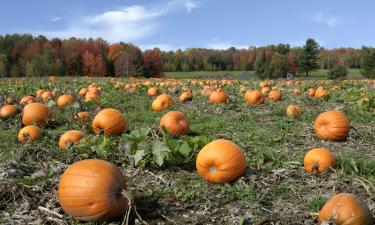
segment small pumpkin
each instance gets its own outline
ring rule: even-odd
[[[311,97],[314,97],[315,95],[315,89],[314,88],[310,88],[307,90],[307,94]]]
[[[360,199],[354,195],[349,193],[341,193],[334,196],[327,202],[325,204],[319,212],[318,225],[320,225],[326,222],[333,222],[337,225],[371,225],[375,224],[375,220],[370,211],[367,205]]]
[[[179,136],[188,134],[189,130],[190,123],[186,116],[181,112],[179,111],[170,111],[162,117],[160,123],[160,127],[165,129],[169,134],[175,137],[179,137]]]
[[[157,96],[155,100],[152,103],[152,109],[153,111],[158,112],[162,111],[172,106],[173,104],[173,99],[170,95],[166,94],[160,94],[162,95]]]
[[[279,91],[275,90],[271,90],[268,95],[268,99],[269,98],[275,101],[280,101],[282,98],[282,93]]]
[[[17,106],[13,105],[7,105],[3,106],[0,110],[0,117],[4,119],[7,119],[15,115],[19,112],[19,108]]]
[[[209,99],[209,102],[212,104],[223,104],[227,103],[228,99],[228,97],[226,93],[224,91],[220,90],[216,90],[216,91],[211,92]]]
[[[159,93],[159,89],[155,87],[152,87],[148,89],[148,95],[154,97],[158,95]]]
[[[71,130],[66,132],[62,135],[61,136],[59,140],[59,144],[58,144],[60,148],[70,148],[73,144],[77,144],[85,135],[85,133],[81,131],[75,130]]]
[[[9,97],[7,98],[6,99],[6,103],[10,105],[14,104],[14,99],[10,97]]]
[[[302,90],[298,88],[294,88],[293,91],[294,94],[298,94],[298,95],[302,93]]]
[[[88,91],[85,95],[85,102],[94,101],[96,101],[98,98],[98,93],[95,91]]]
[[[307,172],[312,173],[320,173],[328,169],[329,168],[335,168],[336,166],[336,158],[334,154],[328,150],[324,148],[314,148],[307,152],[307,153],[304,158],[304,167]]]
[[[346,139],[348,137],[350,130],[350,125],[349,121],[345,115],[344,113],[336,111],[329,111],[327,112],[321,113],[316,119],[315,121],[314,128],[316,136],[320,139],[325,140],[341,141]]]
[[[261,92],[263,95],[267,95],[271,90],[268,86],[266,87],[261,88]]]
[[[36,96],[40,98],[42,97],[42,94],[46,91],[44,90],[40,89],[36,91]]]
[[[235,180],[244,174],[246,170],[246,162],[244,154],[242,150],[239,146],[232,142],[228,140],[220,139],[221,140],[216,140],[209,143],[199,152],[196,161],[196,166],[197,170],[201,177],[206,180],[213,183],[225,183],[230,182]]]
[[[48,91],[45,91],[41,96],[42,100],[45,102],[46,102],[52,98],[53,96],[52,92]]]
[[[86,121],[89,117],[90,116],[89,112],[83,111],[85,112],[78,112],[77,114],[77,118],[83,121]]]
[[[73,96],[69,95],[63,95],[59,97],[57,101],[57,106],[61,108],[62,108],[73,103],[74,103],[75,100]]]
[[[317,98],[321,98],[325,96],[329,95],[329,91],[324,89],[323,85],[322,87],[321,85],[315,92],[315,97]]]
[[[126,192],[126,184],[124,176],[118,167],[107,161],[94,159],[88,159],[86,160],[78,161],[67,168],[61,177],[58,186],[58,191],[57,195],[61,206],[66,213],[82,221],[102,222],[116,219],[125,213],[128,199],[124,195]]]
[[[297,105],[288,105],[286,111],[288,117],[290,117],[299,118],[301,115],[301,107]]]
[[[27,96],[23,97],[20,101],[20,104],[25,105],[29,104],[30,103],[36,102],[36,99],[32,96]]]
[[[192,93],[190,91],[186,91],[182,93],[179,98],[180,102],[183,103],[187,101],[191,101],[192,99]]]
[[[92,122],[92,126],[95,133],[98,134],[104,133],[104,135],[117,135],[122,134],[125,129],[126,129],[126,121],[124,117],[121,112],[115,109],[111,108],[108,108],[101,111],[97,114]]]
[[[88,91],[88,89],[86,88],[82,88],[81,90],[80,88],[79,95],[81,96],[85,96]]]
[[[34,123],[41,124],[45,124],[51,117],[52,113],[50,109],[47,105],[40,103],[30,103],[25,106],[23,110],[22,123],[25,125],[31,125]]]
[[[34,125],[28,125],[30,126],[26,126],[19,131],[18,136],[18,140],[23,144],[39,139],[41,133],[40,128]]]
[[[262,91],[256,90],[252,90],[254,91],[248,90],[245,95],[244,97],[246,101],[247,102],[253,105],[260,104],[262,104],[264,101],[264,97],[261,92]]]
[[[270,86],[269,85],[269,81],[265,80],[267,81],[263,81],[259,83],[259,86],[263,88],[266,87]]]

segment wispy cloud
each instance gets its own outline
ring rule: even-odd
[[[56,22],[62,20],[62,17],[55,17],[50,20],[52,22]]]
[[[186,47],[181,46],[177,46],[169,44],[165,44],[161,43],[159,44],[147,44],[139,45],[139,48],[144,51],[145,50],[153,49],[155,48],[159,48],[161,50],[166,51],[170,51],[180,49],[186,49]]]
[[[310,19],[315,22],[317,22],[325,25],[331,28],[337,25],[338,21],[338,18],[336,16],[332,15],[330,15],[326,13],[321,10],[313,14]]]
[[[233,43],[233,41],[220,41],[214,40],[210,42],[205,44],[205,47],[211,49],[223,49],[223,50],[227,49],[231,47],[234,47],[238,49],[246,49],[250,46],[246,45],[241,45]]]
[[[71,22],[67,24],[66,29],[58,30],[36,31],[30,33],[43,34],[52,37],[59,37],[63,38],[76,37],[86,38],[90,37],[95,38],[101,37],[111,42],[126,41],[136,41],[148,37],[157,32],[158,28],[162,25],[158,22],[158,18],[168,14],[183,10],[186,10],[186,12],[191,13],[194,8],[198,7],[198,4],[193,0],[171,0],[163,4],[135,5],[128,6],[111,11],[107,11],[100,14],[82,17],[80,18],[73,18]]]

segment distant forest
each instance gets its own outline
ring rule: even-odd
[[[58,76],[109,76],[126,77],[131,76],[160,77],[165,71],[210,71],[255,70],[257,75],[261,78],[269,78],[286,77],[288,73],[298,74],[308,76],[311,71],[318,69],[325,69],[338,71],[339,75],[349,68],[361,68],[362,74],[366,77],[375,77],[375,48],[363,47],[361,49],[349,48],[325,49],[312,39],[308,39],[305,45],[300,47],[292,47],[288,44],[282,44],[259,47],[250,46],[246,49],[237,49],[233,47],[223,50],[199,48],[190,48],[185,50],[163,51],[157,48],[144,51],[130,43],[116,43],[110,44],[102,39],[84,39],[72,38],[62,40],[58,38],[48,39],[43,36],[33,36],[29,34],[14,34],[10,35],[0,36],[0,77],[43,76],[53,75]]]

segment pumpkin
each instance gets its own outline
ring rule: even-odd
[[[266,87],[270,86],[269,85],[269,81],[265,80],[267,81],[264,81],[260,82],[259,86],[263,88]]]
[[[35,98],[32,96],[27,96],[23,97],[20,101],[20,104],[25,105],[29,104],[30,103],[36,102]]]
[[[79,95],[81,96],[85,96],[88,91],[88,89],[86,88],[82,88],[81,90],[80,88]]]
[[[243,86],[241,86],[239,91],[241,94],[246,92],[247,91],[247,87]]]
[[[190,91],[186,91],[182,93],[179,98],[180,102],[183,103],[187,101],[191,101],[192,99],[192,93]]]
[[[263,95],[267,95],[270,90],[270,89],[268,86],[266,87],[261,88],[261,92]]]
[[[86,121],[88,118],[90,114],[88,113],[90,112],[78,112],[77,114],[77,118],[83,121]]]
[[[307,152],[307,153],[304,158],[304,167],[307,172],[312,173],[320,173],[324,171],[329,168],[335,168],[336,166],[336,159],[334,154],[328,150],[324,148],[314,148]]]
[[[206,180],[213,183],[225,183],[230,182],[235,180],[244,174],[246,170],[246,162],[244,154],[239,146],[232,142],[224,139],[220,139],[211,142],[204,146],[197,156],[196,162],[196,166],[197,170],[201,177]]]
[[[260,91],[258,90],[252,90],[254,91],[248,90],[245,95],[244,98],[248,103],[253,105],[258,104],[262,104],[264,101],[264,97]]]
[[[57,101],[57,106],[61,108],[62,108],[73,103],[74,103],[75,100],[73,96],[69,95],[63,95],[59,97]]]
[[[157,96],[155,100],[152,103],[152,109],[153,111],[158,112],[162,111],[172,106],[173,104],[173,99],[170,95],[166,94],[160,94],[162,95]]]
[[[336,111],[329,111],[320,114],[315,121],[314,129],[315,131],[316,136],[320,139],[327,140],[340,141],[344,140],[348,137],[350,129],[350,125],[349,121],[345,115],[344,113]]]
[[[289,80],[284,84],[289,87],[293,85],[293,81],[291,80]]]
[[[220,90],[216,90],[216,91],[211,92],[209,99],[209,102],[212,104],[223,104],[227,103],[228,99],[228,97],[226,93],[224,91]]]
[[[341,89],[341,87],[339,86],[334,86],[330,89],[333,91],[340,91]]]
[[[292,117],[299,118],[301,115],[301,107],[296,105],[288,105],[287,109],[286,110],[287,115],[288,117]]]
[[[101,222],[116,219],[126,212],[127,204],[127,199],[123,194],[126,189],[126,183],[121,171],[118,167],[107,161],[94,159],[88,159],[86,160],[79,161],[69,166],[64,172],[60,179],[58,186],[58,191],[57,195],[61,206],[66,213],[82,221]]]
[[[188,134],[190,125],[189,121],[185,115],[182,112],[178,111],[170,111],[162,117],[160,123],[160,127],[165,129],[169,134],[175,137]]]
[[[52,98],[53,96],[52,92],[48,91],[45,91],[41,96],[42,100],[45,102],[46,102]]]
[[[41,132],[39,128],[37,126],[33,125],[28,125],[30,126],[26,126],[19,131],[18,136],[18,140],[23,144],[39,139]]]
[[[277,101],[281,100],[282,96],[282,93],[279,91],[275,90],[271,90],[268,95],[268,98],[273,99],[271,100]]]
[[[25,125],[32,125],[33,123],[44,124],[51,118],[52,113],[50,109],[47,105],[40,103],[31,103],[27,105],[26,105],[23,110],[22,123]]]
[[[98,98],[98,92],[94,91],[88,91],[85,95],[85,102],[94,101],[96,101]]]
[[[10,97],[8,98],[6,98],[6,103],[10,105],[14,104],[14,99]]]
[[[315,97],[318,98],[319,98],[329,95],[329,91],[324,89],[324,87],[320,86],[315,92]]]
[[[299,94],[298,95],[302,93],[301,89],[297,88],[295,88],[294,90],[293,88],[293,93],[295,94]]]
[[[60,148],[69,148],[74,144],[76,144],[84,137],[85,133],[81,131],[75,130],[71,130],[66,132],[62,135],[61,136],[59,142],[59,144],[58,144]]]
[[[327,202],[325,204],[319,212],[318,225],[322,224],[329,221],[337,225],[371,225],[375,224],[375,220],[372,215],[367,205],[360,199],[353,194],[345,193],[341,193],[334,196]]]
[[[149,96],[153,96],[153,97],[158,95],[159,93],[159,89],[155,87],[152,87],[148,89],[148,94]]]
[[[278,90],[278,86],[272,86],[271,90]]]
[[[41,98],[43,93],[46,91],[44,90],[39,89],[39,90],[36,91],[36,96]]]
[[[97,114],[92,122],[92,126],[95,133],[98,134],[104,133],[104,135],[115,135],[122,134],[123,132],[126,128],[126,121],[124,117],[121,112],[115,109],[111,108],[108,108],[101,111]]]
[[[314,97],[315,95],[315,89],[314,88],[310,88],[307,90],[307,94],[311,97]]]
[[[19,108],[17,106],[13,105],[5,105],[7,106],[3,106],[0,110],[0,117],[4,119],[7,119],[13,116],[19,112]]]

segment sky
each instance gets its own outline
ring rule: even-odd
[[[307,38],[314,38],[319,44],[325,48],[375,46],[375,1],[370,0],[214,0],[77,0],[0,0],[0,35],[16,33],[29,33],[35,35],[43,35],[49,38],[57,37],[62,38],[76,37],[83,38],[96,38],[100,37],[111,43],[121,42],[130,42],[138,46],[143,50],[158,47],[163,50],[172,50],[196,47],[219,49],[226,49],[232,46],[238,48],[246,48],[250,46],[262,46],[271,44],[288,43],[292,46],[302,46]]]

